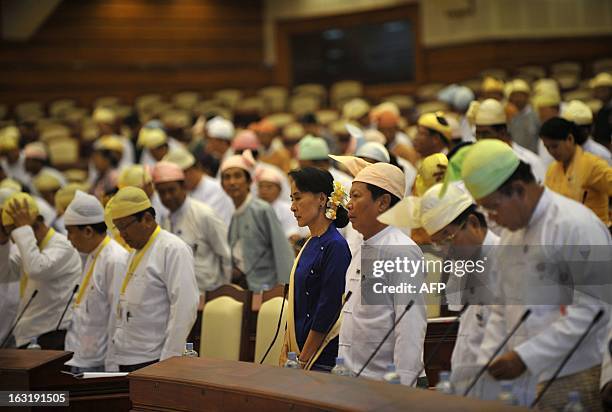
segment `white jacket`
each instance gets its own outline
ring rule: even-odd
[[[226,226],[229,226],[235,207],[231,199],[222,188],[218,180],[209,176],[204,176],[190,194],[192,198],[206,204],[211,207],[224,222]]]
[[[491,306],[485,305],[471,304],[461,316],[456,342],[451,357],[451,382],[461,395],[471,382],[482,365],[478,365],[477,362],[485,332],[486,324],[491,312]],[[489,253],[484,256],[491,260],[490,254],[495,253],[500,238],[488,229],[482,246],[490,246]],[[476,386],[470,394],[483,399],[482,386]],[[450,292],[447,295],[450,310],[460,309],[463,305],[459,304],[456,309]],[[458,281],[457,277],[451,274],[447,286],[447,291],[453,290],[453,282]],[[486,284],[494,284],[493,279]],[[485,377],[479,378],[484,381]]]
[[[512,148],[520,160],[530,165],[536,181],[543,184],[547,169],[546,165],[540,156],[533,152],[514,142],[512,142]]]
[[[352,296],[344,307],[339,343],[339,356],[344,358],[346,365],[355,373],[359,371],[387,332],[391,329],[396,319],[405,309],[405,296],[398,302],[398,295],[385,295],[388,305],[362,305],[361,282],[362,249],[359,248],[352,257],[351,263],[347,271],[346,292],[351,291]],[[389,364],[394,363],[404,385],[409,384],[422,367],[422,355],[427,323],[425,302],[422,295],[417,295],[413,306],[363,372],[362,376],[381,380]],[[399,229],[389,226],[367,240],[361,245],[398,245],[405,246],[405,256],[414,260],[421,260],[422,254],[416,244]]]
[[[227,227],[208,205],[187,197],[181,207],[175,212],[164,218],[161,226],[182,239],[193,251],[195,263],[195,274],[200,293],[203,294],[207,291],[213,290],[224,284],[231,283],[231,257],[230,250],[227,240]]]
[[[604,342],[603,349],[603,358],[601,379],[601,383],[600,387],[603,388],[607,383],[612,382],[612,358],[611,354],[612,348],[611,344],[612,340],[612,317],[608,326],[608,334]]]
[[[0,318],[0,343],[4,341],[14,321],[17,314],[17,309],[19,305],[19,282],[17,281],[6,282],[0,281],[0,312],[2,315]]]
[[[118,300],[115,311],[115,318],[112,324],[113,329],[113,361],[120,365],[132,365],[180,355],[183,351],[186,339],[194,323],[199,302],[199,294],[194,272],[194,261],[191,249],[181,239],[162,229],[146,252],[127,286],[124,294],[120,293],[123,277],[117,281],[113,292]],[[128,267],[136,252],[132,251],[128,260]]]
[[[92,367],[104,365],[107,349],[109,320],[115,309],[112,305],[112,290],[114,277],[123,277],[126,272],[126,267],[128,252],[114,240],[110,240],[108,244],[103,248],[98,257],[91,277],[79,305],[74,304],[72,322],[67,332],[66,337],[65,350],[74,352],[74,357],[65,364],[80,367]],[[80,282],[82,288],[84,279],[91,267],[94,257],[103,245],[100,245],[88,255]]]
[[[20,313],[35,290],[39,291],[15,328],[13,333],[15,337],[17,346],[24,345],[34,338],[51,331],[55,330],[75,286],[78,282],[81,272],[81,261],[79,255],[64,235],[56,233],[52,236],[42,251],[38,248],[34,232],[30,226],[23,226],[13,230],[11,236],[18,248],[11,251],[10,241],[0,247],[0,278],[2,282],[20,281],[23,269],[28,275],[28,282],[17,313]],[[69,307],[61,323],[60,329],[66,329],[69,325],[72,313]]]
[[[528,308],[533,312],[510,340],[504,351],[515,350],[529,369],[518,380],[523,388],[530,390],[521,403],[527,404],[534,395],[536,383],[550,379],[557,367],[599,310],[608,305],[575,289],[573,305],[564,306],[555,302],[564,291],[558,284],[568,270],[574,279],[592,279],[602,273],[584,272],[584,265],[580,273],[572,273],[572,266],[561,263],[568,260],[567,254],[579,251],[577,245],[596,251],[593,245],[612,245],[609,232],[595,214],[581,204],[545,189],[526,228],[513,232],[504,229],[500,241],[504,248],[496,260],[499,282],[496,295],[506,304],[493,305],[478,362],[483,364]],[[600,364],[602,360],[601,350],[606,331],[607,313],[587,337],[560,373],[561,377],[579,372]],[[542,282],[552,279],[557,281],[546,286],[533,287],[534,283]]]

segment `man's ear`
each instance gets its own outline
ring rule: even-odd
[[[386,193],[375,200],[378,204],[378,209],[380,213],[382,213],[386,211],[390,208],[391,196],[390,194]]]

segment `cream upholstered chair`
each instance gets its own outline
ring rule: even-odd
[[[532,65],[528,65],[526,66],[522,66],[520,67],[515,71],[519,74],[524,74],[534,78],[534,79],[545,78],[547,74],[547,73],[546,69],[542,66]]]
[[[287,102],[288,96],[288,91],[286,87],[282,86],[269,86],[263,88],[258,91],[258,95],[262,97],[265,101],[271,112],[281,112],[285,110]]]
[[[445,84],[441,83],[429,83],[421,86],[416,90],[416,95],[419,101],[429,101],[437,99],[437,95],[440,90],[446,86]]]
[[[362,83],[358,81],[352,80],[345,80],[343,81],[339,81],[333,84],[330,89],[330,102],[332,107],[341,108],[343,103],[345,103],[351,99],[358,97],[362,97],[364,92],[364,87]]]
[[[301,84],[294,87],[292,93],[294,95],[308,95],[315,96],[321,101],[325,101],[327,95],[327,91],[324,85],[315,83],[304,83],[306,84]]]
[[[443,112],[448,110],[448,105],[442,102],[435,100],[434,101],[430,101],[418,104],[416,107],[416,111],[420,114],[428,113],[433,112],[443,111]]]
[[[76,101],[73,99],[59,99],[55,100],[49,104],[49,116],[56,118],[62,118],[65,114],[68,111],[76,106]]]
[[[305,95],[295,95],[291,97],[289,104],[289,111],[296,116],[300,116],[304,115],[308,113],[313,113],[320,108],[320,101],[317,96],[313,95],[303,94]]]
[[[228,107],[233,108],[238,102],[242,97],[243,94],[241,90],[235,89],[222,89],[214,93],[213,97],[221,102]]]
[[[602,72],[608,72],[612,73],[612,58],[603,58],[605,59],[601,59],[594,61],[592,66],[593,68],[593,73],[596,74]]]
[[[185,91],[174,94],[172,97],[172,102],[177,108],[186,110],[190,110],[197,104],[200,99],[199,93],[194,91]]]
[[[490,77],[492,77],[499,80],[505,80],[508,78],[508,74],[506,70],[505,69],[497,68],[490,68],[488,69],[482,70],[479,74],[481,78]]]
[[[48,142],[48,148],[51,165],[62,169],[76,164],[79,158],[79,144],[78,140],[71,138],[57,138]]]
[[[270,291],[264,293],[263,300],[258,312],[256,333],[255,350],[255,362],[259,364],[273,340],[277,329],[281,308],[283,313],[278,334],[275,342],[263,363],[265,364],[277,366],[283,343],[288,302],[283,299],[283,286],[279,285],[278,287]]]
[[[113,107],[119,104],[120,104],[120,98],[115,96],[105,96],[97,98],[94,102],[93,105],[94,108],[101,107]]]
[[[578,74],[582,71],[582,67],[579,62],[571,61],[565,61],[561,62],[558,62],[551,65],[551,73],[554,75],[560,73],[574,73]]]
[[[15,112],[17,116],[21,119],[38,119],[44,117],[44,111],[42,103],[35,101],[29,101],[20,103],[15,106]]]
[[[235,285],[224,285],[215,290],[206,293],[205,302],[202,315],[200,354],[202,356],[228,360],[247,360],[248,324],[249,314],[251,309],[252,293]]]

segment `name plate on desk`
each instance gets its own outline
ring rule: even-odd
[[[174,357],[129,374],[130,384],[130,399],[132,403],[132,411],[246,411],[351,411],[448,411],[452,402],[452,411],[491,411],[500,412],[521,410],[513,407],[508,407],[496,402],[488,402],[440,394],[434,392],[360,378],[341,377],[325,373],[280,368],[272,366],[205,358]]]

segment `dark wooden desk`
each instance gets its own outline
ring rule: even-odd
[[[243,362],[226,361],[207,358],[188,358],[176,357],[147,367],[130,374],[130,398],[135,412],[166,411],[308,411],[322,410],[333,411],[445,411],[486,411],[505,412],[522,410],[520,408],[508,407],[501,404],[438,394],[432,391],[417,389],[359,378],[347,378],[322,373],[280,368]]]
[[[70,407],[61,410],[102,412],[111,411],[128,411],[130,407],[128,379],[124,377],[120,377],[93,379],[77,379],[60,371],[64,368],[64,363],[71,358],[72,352],[41,350],[0,349],[0,390],[39,391],[69,391]],[[32,408],[21,408],[18,410],[44,410],[40,408],[34,407]]]

